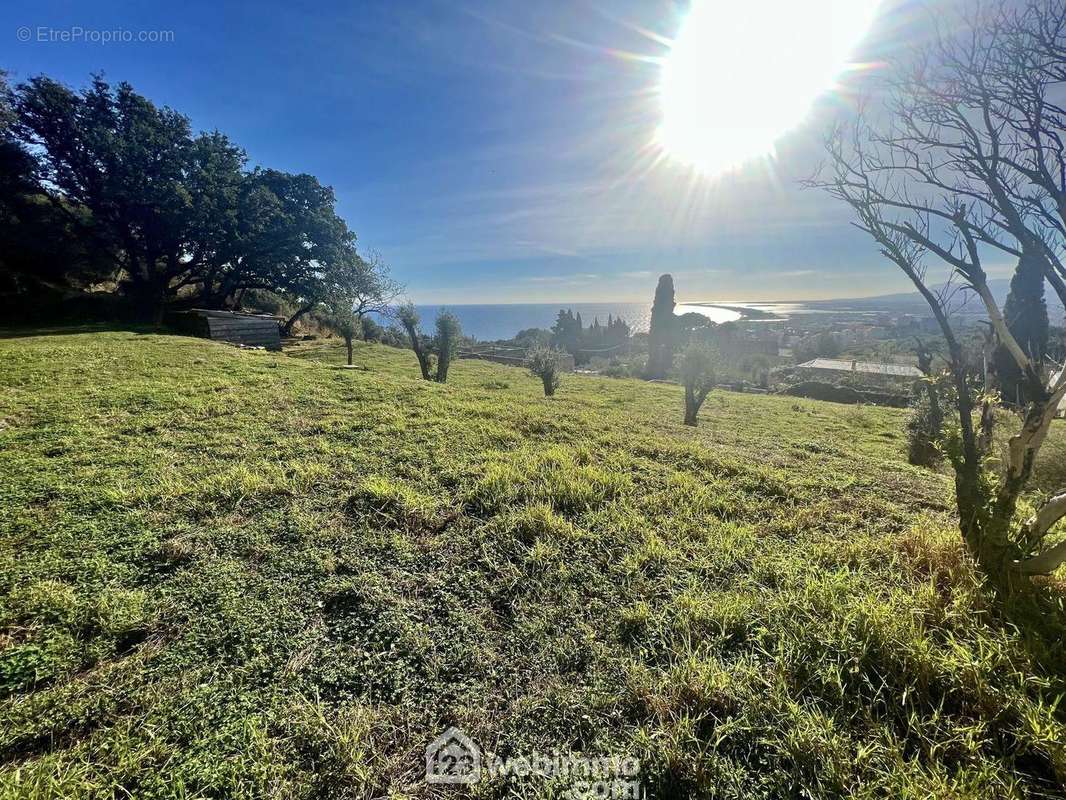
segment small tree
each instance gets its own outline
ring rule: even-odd
[[[442,312],[436,318],[436,335],[437,363],[435,380],[440,383],[446,382],[450,364],[458,347],[461,334],[461,329],[457,318],[449,312]]]
[[[704,401],[716,383],[716,369],[718,362],[718,353],[708,346],[701,344],[692,344],[684,352],[681,363],[681,376],[684,387],[685,405],[684,425],[696,426],[698,413]]]
[[[366,257],[357,258],[353,278],[353,309],[356,316],[364,325],[363,332],[364,336],[374,329],[365,323],[372,321],[368,314],[388,315],[393,305],[403,290],[403,286],[392,278],[389,267],[380,254],[371,250]]]
[[[408,302],[399,308],[398,315],[399,320],[407,334],[412,349],[415,353],[423,380],[433,380],[431,373],[431,357],[427,352],[423,344],[419,330],[420,317],[412,303]]]
[[[561,385],[560,368],[560,351],[545,347],[539,347],[532,350],[527,354],[526,365],[533,376],[538,377],[542,380],[545,396],[553,396],[556,390]]]
[[[942,378],[933,371],[933,352],[921,339],[917,339],[915,351],[918,363],[918,368],[924,376],[916,388],[916,394],[906,426],[908,441],[908,460],[912,465],[933,467],[940,463],[943,455],[940,448],[944,434],[944,415],[940,399]]]
[[[943,415],[939,403],[935,376],[923,379],[928,385],[919,390],[914,399],[906,425],[908,444],[908,460],[911,465],[933,467],[942,461],[941,443],[943,439]]]
[[[741,368],[751,379],[758,386],[765,389],[769,387],[770,375],[770,371],[772,363],[768,356],[761,354],[757,354],[744,358],[741,363]]]
[[[350,294],[342,292],[329,298],[320,317],[321,321],[329,328],[344,339],[346,346],[348,367],[353,365],[353,339],[360,333],[361,325],[359,318],[355,312]]]

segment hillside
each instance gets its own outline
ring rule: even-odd
[[[1062,663],[998,620],[962,555],[950,515],[950,481],[906,464],[901,411],[717,392],[707,400],[698,429],[683,428],[678,386],[571,376],[552,400],[521,370],[477,362],[457,362],[448,386],[422,382],[411,353],[373,345],[356,349],[357,370],[334,369],[341,348],[311,342],[284,356],[148,332],[57,331],[0,340],[0,796],[296,797],[464,796],[463,787],[427,787],[423,773],[425,745],[452,724],[486,748],[505,755],[575,751],[636,755],[648,797],[1034,797],[1060,794],[1066,774]],[[551,797],[552,785],[529,777],[509,790]],[[498,779],[470,787],[475,796],[504,796]]]
[[[868,297],[813,301],[808,301],[803,304],[817,309],[850,310],[870,312],[906,313],[921,316],[932,316],[928,304],[916,290]],[[960,289],[954,296],[949,308],[954,314],[972,314],[987,318],[987,314],[979,298],[972,290]],[[1061,325],[1063,321],[1064,307],[1055,292],[1048,288],[1045,294],[1045,298],[1049,319],[1052,325]],[[989,288],[1002,309],[1010,290],[1010,278],[988,280]],[[934,287],[938,292],[947,292],[949,287],[942,285]]]

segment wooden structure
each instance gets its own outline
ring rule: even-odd
[[[194,309],[189,311],[174,313],[168,319],[172,327],[185,334],[251,347],[262,347],[269,350],[281,350],[280,327],[284,319],[270,315],[202,309]]]

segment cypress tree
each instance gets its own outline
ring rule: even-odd
[[[676,331],[676,326],[674,314],[675,300],[673,280],[671,274],[664,274],[659,279],[652,308],[649,332],[649,355],[645,375],[650,379],[664,379],[673,365]]]
[[[1042,361],[1048,346],[1049,326],[1044,287],[1045,276],[1043,259],[1024,251],[1011,281],[1010,289],[1003,311],[1008,328],[1023,350],[1036,362]],[[1028,401],[1023,375],[1006,348],[1000,345],[994,353],[994,366],[1001,394],[1006,402],[1024,404]]]

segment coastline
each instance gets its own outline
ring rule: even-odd
[[[720,303],[706,302],[687,302],[683,305],[690,306],[712,308],[717,308],[733,312],[739,314],[742,320],[780,320],[785,318],[777,314],[759,309],[741,305],[729,305]]]

